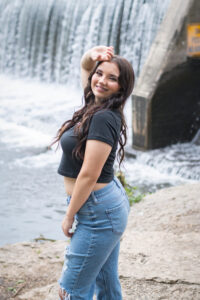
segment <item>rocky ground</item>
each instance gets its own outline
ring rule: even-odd
[[[122,239],[120,256],[119,269],[120,278],[123,290],[123,300],[130,300],[200,300],[200,183],[169,188],[161,190],[151,195],[146,196],[141,202],[133,205],[130,215],[127,229]],[[64,249],[67,241],[38,241],[34,242],[26,242],[3,246],[0,250],[1,275],[0,280],[0,300],[16,299],[17,300],[54,300],[58,299],[57,292],[58,287],[57,280],[60,274],[62,266]]]

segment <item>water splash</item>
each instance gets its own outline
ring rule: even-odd
[[[174,176],[179,176],[179,177],[187,179],[200,180],[200,145],[191,145],[191,143],[181,143],[183,144],[178,143],[178,144],[173,145],[160,149],[152,150],[144,153],[140,153],[137,157],[138,161],[146,165],[154,167],[157,170],[162,174],[166,174]]]

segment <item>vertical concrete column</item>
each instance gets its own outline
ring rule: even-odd
[[[167,102],[170,102],[170,94],[163,95],[170,86],[164,88],[163,90],[159,88],[159,96],[157,93],[160,84],[169,79],[168,75],[173,68],[187,60],[186,53],[185,32],[181,42],[179,37],[182,35],[185,27],[188,14],[195,3],[200,2],[199,0],[171,0],[168,10],[150,50],[150,52],[136,84],[132,99],[132,110],[133,148],[146,149],[151,149],[165,146],[175,141],[174,139],[170,140],[170,132],[172,132],[172,128],[168,127],[168,122],[171,122],[171,118],[168,119],[166,109],[168,109]],[[162,131],[157,134],[159,125],[163,131],[166,137],[162,136]],[[169,115],[173,110],[172,106],[169,110]],[[158,121],[156,124],[156,118],[159,114]],[[152,103],[156,103],[155,107]],[[174,86],[173,90],[176,90]],[[165,99],[163,103],[161,102]]]

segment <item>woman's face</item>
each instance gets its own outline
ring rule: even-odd
[[[118,67],[115,63],[111,62],[104,62],[99,65],[91,79],[91,88],[93,93],[95,97],[95,102],[99,102],[99,100],[106,98],[119,91],[120,87],[118,79],[120,74]]]

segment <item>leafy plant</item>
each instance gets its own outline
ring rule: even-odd
[[[17,285],[25,282],[24,280],[18,280],[16,283]]]
[[[7,291],[16,292],[16,288],[14,287],[8,287],[7,289],[9,290]]]
[[[129,199],[130,205],[134,204],[132,203],[137,203],[141,201],[144,198],[145,194],[142,194],[138,192],[136,194],[137,188],[137,187],[132,186],[126,182],[125,176],[123,172],[120,171],[116,173],[117,178],[119,179],[125,189],[126,192]]]

